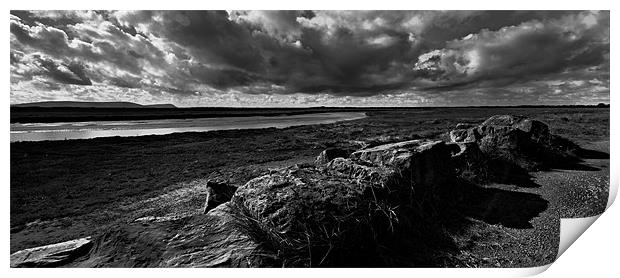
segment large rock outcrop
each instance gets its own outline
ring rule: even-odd
[[[491,159],[510,163],[528,170],[534,170],[551,166],[559,161],[573,158],[567,151],[568,146],[562,142],[566,141],[550,133],[548,126],[543,122],[522,116],[506,115],[497,115],[489,118],[477,126],[464,129],[456,129],[449,132],[451,142],[462,143],[474,142],[478,144],[480,150]]]
[[[238,189],[230,203],[243,213],[242,217],[250,219],[254,226],[247,229],[270,241],[275,253],[287,258],[299,258],[288,262],[290,265],[309,266],[313,264],[338,265],[357,261],[362,265],[364,260],[370,263],[378,245],[395,230],[398,222],[409,216],[404,211],[417,200],[430,198],[434,189],[448,182],[452,176],[449,162],[451,155],[448,146],[440,141],[413,140],[399,143],[383,145],[355,152],[348,158],[336,158],[323,167],[292,167],[274,171],[268,175],[253,179]]]
[[[345,252],[364,250],[366,255],[371,246],[363,246],[375,241],[371,228],[378,228],[380,233],[384,233],[386,229],[375,223],[383,220],[383,215],[378,213],[384,203],[382,198],[374,199],[373,194],[382,194],[384,190],[379,182],[382,173],[373,169],[367,170],[377,174],[376,178],[356,178],[345,175],[331,175],[315,167],[301,168],[295,167],[276,171],[268,175],[253,179],[238,189],[230,202],[242,213],[240,217],[249,225],[245,230],[266,242],[274,255],[279,255],[283,266],[309,266],[318,265],[326,256],[329,263],[343,256]],[[332,163],[343,159],[338,157]]]
[[[380,166],[390,167],[396,170],[402,175],[407,175],[416,188],[416,190],[441,185],[447,182],[453,177],[450,165],[451,155],[450,149],[443,141],[414,140],[377,146],[372,148],[359,150],[351,154],[351,159]]]

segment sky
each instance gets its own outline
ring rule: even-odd
[[[128,101],[143,104],[169,103],[182,107],[208,106],[263,107],[354,106],[446,106],[546,104],[553,105],[610,103],[610,11],[287,11],[10,11],[10,104],[42,101]]]

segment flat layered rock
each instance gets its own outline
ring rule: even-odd
[[[133,223],[104,232],[93,240],[93,246],[88,254],[67,265],[73,267],[242,267],[254,267],[266,264],[262,261],[266,259],[260,251],[260,246],[254,241],[237,225],[234,211],[230,208],[229,203],[225,203],[204,214],[197,214],[181,219],[177,219],[168,221]]]
[[[163,216],[146,216],[135,219],[134,222],[141,222],[145,223],[152,222],[166,222],[178,220],[193,215],[190,213],[180,213],[182,214],[178,214]]]
[[[92,239],[89,237],[69,241],[17,251],[10,256],[10,267],[51,267],[62,266],[87,253],[90,249],[92,245]]]
[[[430,141],[416,140],[407,141],[381,145],[370,148],[359,150],[351,154],[351,159],[359,160],[376,165],[393,166],[402,164],[410,157],[412,148],[413,150],[425,144],[431,143]]]
[[[261,255],[259,244],[254,241],[236,225],[235,214],[228,202],[213,209],[203,216],[196,216],[190,223],[183,226],[172,239],[168,241],[165,252],[161,255],[164,259],[158,267],[255,267],[264,265],[263,261],[265,257]]]

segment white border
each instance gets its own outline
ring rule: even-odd
[[[355,1],[314,0],[306,2],[298,1],[255,1],[245,0],[207,1],[184,0],[166,1],[143,1],[109,0],[97,3],[79,0],[63,1],[27,0],[29,1],[2,1],[7,20],[9,9],[205,9],[330,9],[341,10],[364,9],[425,10],[460,9],[464,10],[507,9],[595,9],[612,10],[612,32],[617,33],[618,28],[613,1],[594,0],[582,1],[556,1],[522,0],[507,4],[496,1],[402,1],[383,0],[370,3],[362,3]],[[1,243],[5,256],[5,277],[45,275],[68,277],[108,277],[112,275],[145,275],[157,277],[168,277],[172,275],[180,275],[184,277],[225,276],[248,276],[289,277],[293,275],[300,277],[314,277],[326,275],[365,277],[415,275],[445,277],[486,277],[531,275],[547,268],[529,269],[352,269],[255,270],[229,270],[203,269],[199,270],[177,269],[148,269],[144,270],[110,269],[99,269],[95,271],[87,269],[9,270],[9,211],[10,159],[9,144],[5,143],[2,147],[2,175],[4,182],[4,215],[2,225],[5,238]],[[545,277],[582,277],[586,275],[618,273],[616,266],[619,248],[618,239],[619,226],[618,221],[620,212],[617,206],[612,206],[557,262],[546,272],[541,275]],[[3,63],[3,78],[6,90],[2,105],[2,115],[6,131],[2,135],[4,142],[9,142],[9,54],[8,23],[5,36]],[[618,109],[614,108],[611,113],[611,148],[612,192],[617,192],[618,180],[617,152],[614,143],[618,143]],[[612,107],[616,107],[620,103],[611,97]],[[616,56],[612,55],[612,65],[618,65]],[[612,52],[616,53],[617,46],[612,42]]]

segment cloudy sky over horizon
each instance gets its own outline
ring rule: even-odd
[[[329,106],[422,106],[556,104],[584,104],[609,103],[610,93],[609,31],[610,11],[131,11],[12,11],[10,17],[10,100],[12,104],[28,102],[58,100],[91,101],[129,101],[143,104],[170,103],[180,106],[250,106],[254,107]]]

